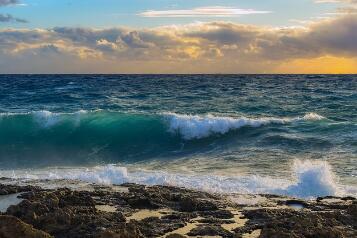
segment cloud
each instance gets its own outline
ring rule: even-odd
[[[153,10],[143,12],[137,15],[144,17],[234,17],[244,15],[259,14],[263,14],[272,13],[269,11],[260,11],[252,9],[244,9],[228,7],[215,6],[209,7],[203,7],[185,10],[161,10],[157,11]]]
[[[0,22],[12,22],[23,23],[27,23],[27,21],[26,20],[14,17],[12,15],[8,14],[0,14]]]
[[[303,27],[295,28],[279,28],[248,25],[221,21],[180,25],[174,25],[145,29],[118,28],[100,29],[61,27],[63,28],[25,30],[15,29],[0,30],[0,72],[49,73],[59,72],[66,73],[262,73],[291,72],[304,72],[298,67],[311,63],[316,67],[306,67],[321,72],[338,72],[333,70],[338,67],[343,72],[355,72],[352,67],[357,64],[357,50],[357,15],[350,14],[338,16],[332,19],[319,20]],[[351,67],[338,66],[339,62]],[[327,69],[324,65],[330,65]],[[321,65],[317,66],[320,61]]]
[[[319,4],[320,3],[336,3],[347,2],[344,0],[315,0],[314,2]]]
[[[0,6],[4,6],[11,5],[19,4],[19,1],[17,0],[0,0]]]
[[[319,4],[326,3],[341,3],[356,4],[357,2],[357,0],[315,0],[314,2]]]
[[[13,17],[12,15],[8,14],[0,14],[0,23],[12,22],[19,23],[27,23],[27,20],[21,19],[22,18]],[[0,7],[2,7],[10,5],[20,5],[19,1],[17,0],[0,0]]]

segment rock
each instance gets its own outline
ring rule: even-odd
[[[167,235],[166,238],[186,238],[186,236],[179,234],[174,233],[174,234]]]
[[[357,199],[355,197],[347,196],[348,197],[344,197],[340,199],[344,201],[349,201],[349,200],[353,201]]]
[[[219,219],[211,217],[207,218],[205,218],[199,219],[197,221],[198,223],[213,224],[217,225],[222,224],[231,224],[236,223],[233,220]]]
[[[26,232],[32,230],[49,234],[57,238],[90,237],[110,238],[115,237],[125,238],[158,237],[180,238],[185,236],[178,234],[168,234],[191,223],[197,223],[198,226],[190,231],[189,235],[202,237],[203,236],[240,237],[244,234],[260,229],[262,237],[327,237],[357,237],[357,200],[348,197],[344,198],[327,197],[319,199],[306,201],[273,195],[264,195],[264,202],[257,205],[236,206],[224,196],[213,195],[208,193],[175,187],[163,186],[147,186],[131,184],[125,184],[128,192],[124,192],[103,186],[94,186],[88,191],[75,191],[65,188],[46,190],[34,187],[25,187],[0,184],[0,191],[5,194],[22,192],[20,196],[24,200],[16,205],[10,206],[5,214],[15,220],[11,226],[0,221],[0,228],[2,224],[6,229],[7,234],[16,234],[22,230],[16,226],[25,227]],[[156,209],[163,208],[165,212],[159,213],[160,217],[150,217],[137,221],[133,220],[127,221],[126,217],[146,209]],[[248,221],[231,231],[226,230],[220,225],[233,223],[234,214],[226,207],[235,207]],[[302,205],[306,209],[287,209],[285,205]],[[112,210],[98,209],[97,205],[105,205],[116,208]],[[267,203],[272,207],[263,208]],[[18,236],[13,235],[13,237],[27,237],[26,235]],[[153,216],[157,216],[157,211],[154,211]],[[6,236],[0,234],[1,238]]]
[[[348,214],[351,216],[351,220],[354,221],[354,227],[357,228],[357,204],[353,204],[349,206],[347,210]]]
[[[145,197],[135,197],[128,199],[127,202],[132,208],[137,209],[156,209],[160,207],[152,202],[149,198]]]
[[[5,185],[0,183],[0,195],[6,195],[18,193],[30,191],[34,190],[38,190],[40,189],[39,187],[29,186],[23,186],[9,185]]]
[[[234,216],[230,211],[226,210],[217,210],[215,211],[203,211],[199,212],[199,215],[206,217],[212,217],[220,219],[232,219]]]
[[[3,238],[14,238],[18,237],[25,238],[48,238],[53,237],[50,235],[42,231],[35,229],[30,225],[23,222],[19,219],[13,216],[1,215],[0,216],[0,237]]]
[[[226,230],[220,226],[212,225],[199,225],[199,226],[191,230],[187,235],[192,236],[214,236],[229,237],[233,237],[233,234]]]
[[[357,237],[357,231],[351,228],[353,225],[354,221],[343,213],[336,211],[311,212],[302,210],[299,211],[286,209],[259,209],[255,210],[249,210],[242,212],[249,220],[245,227],[236,229],[235,232],[241,234],[245,231],[251,231],[257,229],[262,229],[261,237],[295,237],[299,238],[308,237],[334,238],[343,237]]]
[[[188,197],[184,197],[181,202],[180,204],[181,206],[181,211],[189,212],[198,211],[213,211],[218,209],[217,205],[212,202],[212,201],[204,199]]]
[[[278,203],[278,205],[280,205],[284,204],[288,206],[296,205],[300,205],[302,207],[308,207],[308,203],[302,200],[294,199],[288,199],[288,200],[281,202],[283,203]]]
[[[157,217],[150,217],[142,220],[138,222],[141,233],[146,237],[157,237],[165,235],[165,234],[173,231],[183,227],[185,226],[185,223],[181,220],[171,220],[161,219]]]
[[[125,224],[124,224],[119,228],[111,230],[108,230],[104,231],[97,235],[98,238],[144,238],[144,237],[141,233],[136,224],[132,222],[129,223]]]

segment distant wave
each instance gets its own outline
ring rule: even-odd
[[[105,111],[104,110],[90,111],[81,110],[73,113],[61,113],[46,111],[40,111],[25,113],[4,113],[0,115],[0,167],[66,165],[92,164],[141,160],[160,157],[176,156],[180,153],[194,153],[205,150],[211,143],[211,139],[215,140],[227,133],[240,133],[244,136],[255,136],[239,130],[241,128],[254,128],[272,125],[282,125],[302,121],[320,120],[324,118],[316,114],[307,114],[301,117],[291,118],[285,118],[263,117],[259,118],[237,117],[221,117],[210,115],[184,115],[171,113],[159,114],[135,114]]]
[[[99,166],[91,168],[54,170],[25,173],[23,171],[16,173],[16,171],[9,175],[0,173],[0,175],[11,177],[15,179],[35,180],[40,179],[64,179],[79,180],[92,183],[111,185],[112,184],[135,183],[150,185],[167,185],[198,189],[211,192],[220,193],[260,194],[275,194],[286,195],[304,198],[310,198],[320,196],[337,195],[341,196],[348,195],[357,195],[357,187],[352,187],[342,186],[337,183],[336,177],[328,163],[324,161],[304,161],[296,160],[292,167],[292,173],[290,178],[284,179],[262,176],[234,176],[230,177],[199,174],[177,174],[160,171],[148,171],[142,170],[128,171],[128,168],[113,165]]]
[[[163,121],[163,123],[168,122],[168,131],[172,133],[179,133],[183,139],[189,140],[205,138],[213,134],[225,134],[232,130],[236,130],[243,127],[259,127],[270,124],[285,124],[300,121],[316,121],[326,119],[325,117],[315,113],[308,113],[301,117],[295,117],[291,118],[285,117],[280,118],[274,117],[248,118],[250,117],[226,117],[210,115],[188,115],[173,113],[165,113],[158,115],[144,115],[150,118],[155,118]],[[117,119],[119,122],[122,117],[129,117],[134,120],[143,116],[140,114],[130,114],[98,110],[92,111],[81,110],[73,113],[60,113],[43,110],[44,111],[38,111],[23,113],[0,113],[0,117],[12,117],[27,116],[32,117],[34,121],[38,123],[39,126],[46,128],[51,127],[64,122],[71,122],[78,127],[82,119],[87,119],[91,117],[96,120],[100,117],[110,116],[111,121]]]

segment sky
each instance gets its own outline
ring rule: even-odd
[[[183,0],[0,0],[0,73],[254,73],[357,73],[357,0]]]

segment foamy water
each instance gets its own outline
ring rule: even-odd
[[[285,118],[264,117],[260,118],[234,117],[222,117],[211,115],[199,116],[201,115],[182,115],[174,113],[165,114],[169,121],[169,129],[172,133],[177,132],[181,134],[183,138],[189,140],[194,139],[198,139],[208,137],[213,134],[225,134],[232,130],[236,130],[243,127],[259,127],[270,124],[283,124],[296,122],[301,121],[316,121],[326,119],[326,118],[322,116],[315,113],[308,113],[301,117]]]
[[[166,185],[190,188],[216,193],[223,193],[228,194],[232,193],[247,194],[276,194],[285,195],[302,198],[311,198],[321,196],[345,196],[349,195],[353,196],[357,196],[357,187],[349,186],[345,186],[338,183],[338,179],[327,162],[321,161],[304,161],[296,160],[291,169],[291,177],[287,178],[279,178],[259,175],[251,176],[238,175],[234,176],[223,176],[203,174],[176,174],[163,171],[135,170],[129,170],[125,167],[118,166],[114,165],[100,166],[89,168],[75,168],[25,171],[27,170],[15,171],[1,171],[0,176],[10,177],[15,180],[30,181],[46,179],[55,180],[61,179],[78,180],[91,183],[108,185],[128,183],[133,183],[149,185]]]

